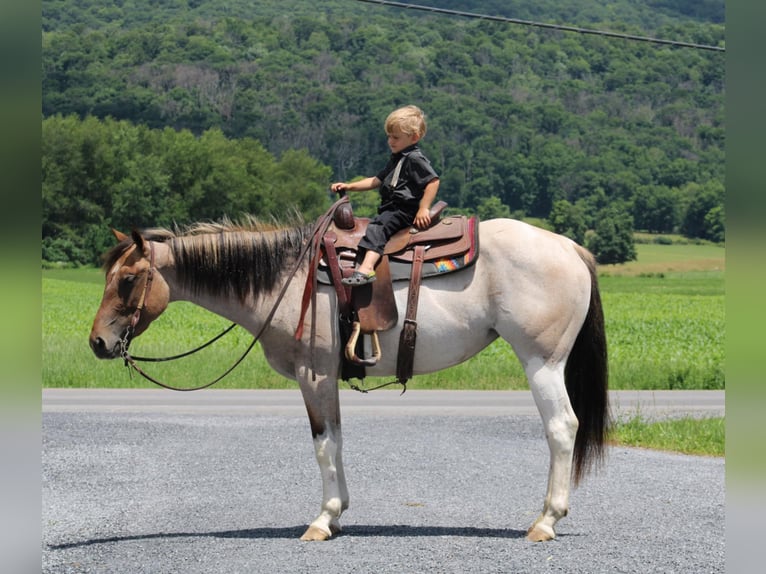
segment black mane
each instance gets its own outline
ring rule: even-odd
[[[181,285],[197,294],[207,293],[213,296],[236,297],[243,302],[248,297],[271,291],[298,254],[310,234],[310,226],[281,227],[265,226],[249,218],[245,224],[235,224],[227,221],[222,223],[197,223],[183,230],[150,229],[142,232],[142,236],[148,240],[164,242],[169,246],[175,262],[174,267]],[[109,269],[133,241],[124,240],[104,255],[104,268]]]
[[[168,242],[175,259],[175,268],[181,283],[197,294],[203,292],[213,295],[233,296],[243,301],[250,295],[255,296],[272,290],[287,267],[286,263],[291,263],[298,254],[310,231],[307,227],[286,228],[269,231],[258,231],[241,228],[221,226],[220,230],[176,237]]]

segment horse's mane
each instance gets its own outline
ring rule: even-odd
[[[274,288],[283,272],[287,271],[288,264],[293,261],[310,233],[310,227],[299,221],[294,224],[282,224],[275,221],[265,224],[250,215],[236,223],[224,218],[221,222],[199,222],[183,227],[176,227],[172,230],[164,228],[143,229],[140,234],[147,240],[163,242],[169,246],[175,261],[174,267],[181,285],[195,293],[207,293],[213,296],[233,296],[243,301],[250,295],[257,296]],[[104,256],[104,267],[108,269],[116,262],[127,247],[133,243],[131,239],[119,243]]]

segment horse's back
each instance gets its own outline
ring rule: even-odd
[[[559,245],[566,248],[575,242],[564,236],[531,224],[515,219],[498,218],[480,221],[480,237],[486,241],[482,245],[500,244],[512,246],[519,248],[533,245],[537,243],[543,243],[549,245]]]
[[[448,321],[444,311],[450,310],[449,316],[467,322],[469,317],[475,315],[491,318],[506,313],[523,313],[524,309],[543,312],[545,306],[555,303],[578,307],[589,300],[591,281],[588,266],[583,258],[589,256],[588,252],[568,238],[518,220],[508,219],[492,219],[479,223],[479,255],[474,265],[460,271],[423,281],[421,298],[427,310],[433,302],[443,320]],[[399,305],[403,310],[407,295],[407,284],[400,284],[395,287]]]
[[[586,250],[567,237],[552,232],[514,219],[492,219],[480,223],[480,254],[479,261],[483,260],[482,270],[492,269],[505,270],[514,275],[510,280],[538,281],[545,278],[547,284],[554,279],[583,280],[590,285],[590,273],[586,262],[590,255]]]

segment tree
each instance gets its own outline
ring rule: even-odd
[[[669,233],[674,231],[678,222],[678,193],[665,186],[641,186],[636,192],[633,198],[632,211],[635,228],[653,233]]]
[[[330,199],[327,191],[331,170],[302,150],[286,150],[279,161],[255,139],[229,140],[220,129],[210,129],[197,138],[189,131],[157,130],[123,121],[90,117],[82,120],[72,115],[67,117],[55,116],[43,120],[42,171],[42,248],[44,260],[67,264],[96,264],[99,257],[113,242],[109,232],[110,226],[121,230],[189,223],[194,220],[235,219],[247,214],[263,217],[279,217],[297,210],[307,218],[314,218],[325,209]]]
[[[601,210],[596,217],[595,233],[588,239],[587,246],[596,257],[597,261],[602,264],[616,264],[636,260],[636,251],[633,236],[633,220],[625,204],[616,203]]]
[[[685,210],[681,227],[681,231],[686,237],[706,239],[716,241],[723,236],[723,201],[724,191],[721,182],[709,182],[704,185],[692,184],[685,186],[683,190],[687,195],[688,204]]]
[[[491,196],[483,198],[477,207],[477,213],[481,221],[496,218],[510,218],[511,215],[509,207],[503,204],[499,198],[495,196]]]
[[[549,220],[555,232],[566,236],[580,244],[584,243],[587,226],[584,211],[581,205],[577,204],[572,204],[566,200],[559,200],[554,203],[550,215]]]
[[[105,227],[116,210],[155,223],[236,216],[241,212],[272,213],[293,202],[311,218],[327,183],[376,173],[388,155],[381,123],[394,106],[416,102],[428,113],[428,135],[422,145],[442,178],[440,195],[456,212],[502,209],[547,219],[561,198],[581,207],[589,229],[601,208],[616,201],[631,202],[637,228],[668,232],[686,220],[687,233],[710,238],[723,236],[722,199],[703,206],[682,191],[693,183],[712,182],[723,187],[725,171],[724,56],[585,36],[532,33],[473,19],[437,19],[380,12],[371,21],[367,9],[341,0],[323,0],[321,11],[313,3],[290,0],[276,3],[235,0],[130,0],[94,10],[91,1],[49,0],[43,3],[42,66],[42,112],[45,120],[61,112],[94,119],[66,136],[67,125],[43,126],[60,140],[43,160],[44,234],[79,247],[57,253],[79,253],[85,226]],[[618,20],[628,29],[645,35],[665,29],[669,37],[722,46],[726,30],[706,8],[690,21],[691,0],[662,0],[662,11],[652,2],[585,3],[567,0],[520,4],[501,0],[462,0],[461,9],[583,24]],[[140,136],[135,127],[188,131],[175,142],[175,134]],[[332,169],[330,177],[320,176],[307,158]],[[657,191],[633,203],[639,187]],[[580,236],[579,228],[563,226],[562,231]],[[706,7],[720,0],[699,0]],[[287,156],[286,171],[277,168]]]
[[[275,171],[276,178],[280,183],[277,193],[281,196],[276,201],[284,212],[294,209],[307,218],[314,218],[318,216],[327,208],[328,186],[331,174],[331,169],[313,158],[304,150],[297,151],[289,150],[282,154]]]
[[[708,237],[711,241],[720,242],[725,242],[725,213],[723,204],[712,208],[705,216],[705,226]]]

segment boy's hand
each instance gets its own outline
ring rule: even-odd
[[[336,182],[338,183],[333,183],[331,186],[331,191],[337,193],[345,191],[347,191],[347,184],[343,182]]]
[[[424,229],[428,227],[431,223],[431,219],[428,208],[420,207],[415,217],[414,222],[415,226],[419,229]]]

